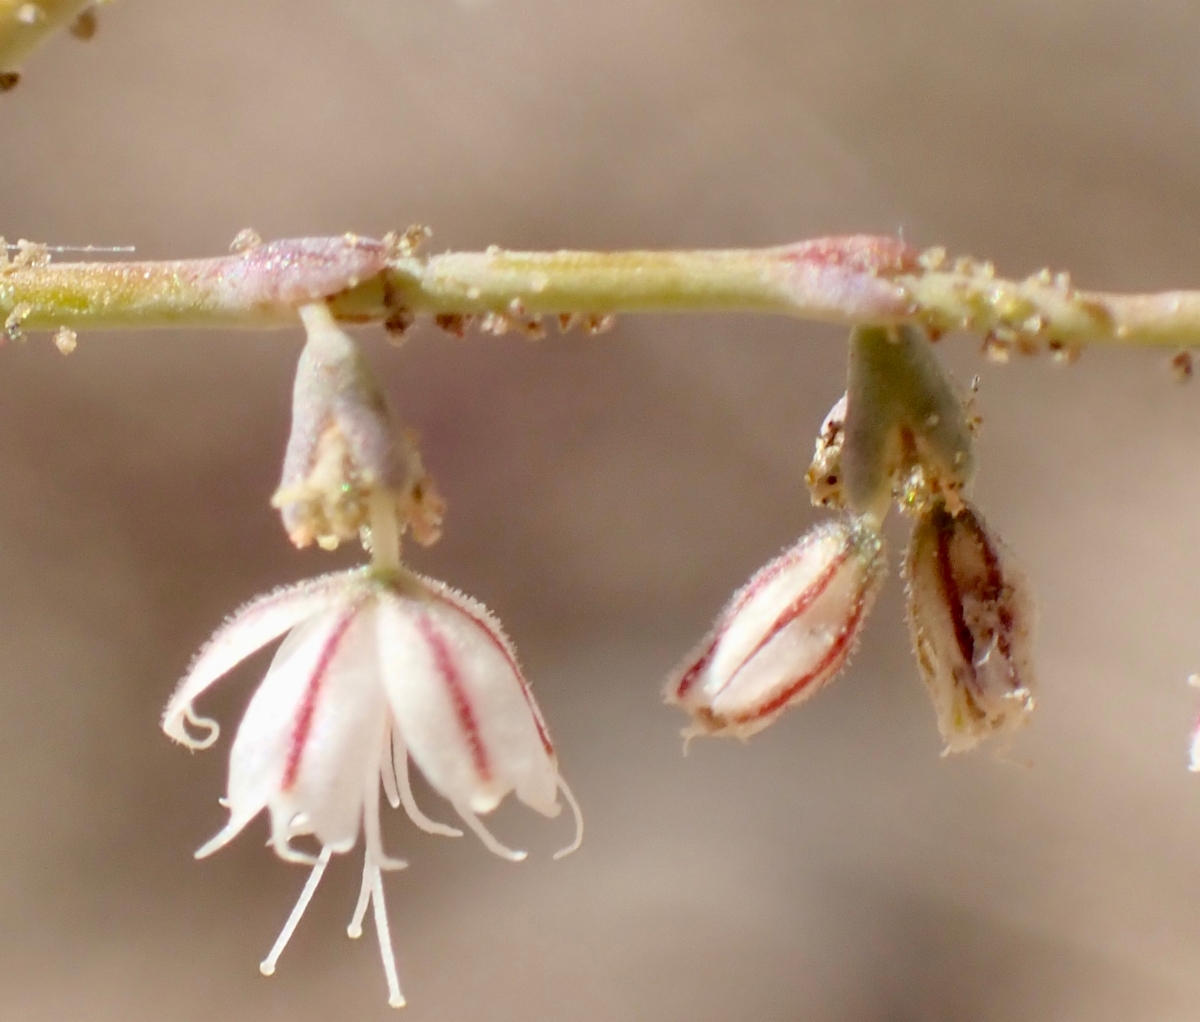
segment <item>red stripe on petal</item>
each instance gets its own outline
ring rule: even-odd
[[[473,707],[450,648],[432,620],[427,614],[421,613],[416,617],[416,625],[422,636],[428,643],[433,656],[435,666],[449,693],[453,707],[470,749],[474,768],[482,781],[490,783],[493,775],[487,752]]]
[[[741,591],[736,594],[733,602],[725,616],[726,625],[742,608],[768,584],[776,579],[786,570],[790,568],[808,552],[808,548],[818,537],[811,533],[800,542],[756,573]]]
[[[293,726],[282,784],[282,791],[289,792],[296,783],[304,751],[311,733],[320,692],[329,669],[344,636],[359,609],[358,604],[345,613],[325,642],[309,680]]]
[[[786,570],[790,568],[806,553],[813,537],[806,537],[803,541],[764,567],[736,594],[718,620],[707,644],[694,662],[684,672],[674,687],[673,698],[681,701],[696,683],[712,661],[716,648],[736,616],[763,588],[776,579]]]
[[[768,702],[750,712],[738,715],[732,719],[734,723],[747,723],[765,718],[782,709],[788,704],[804,689],[830,672],[831,667],[835,670],[840,666],[839,661],[846,657],[866,610],[865,601],[860,601],[851,619],[822,659],[813,669],[790,683],[777,695]]]
[[[708,643],[700,655],[684,672],[674,688],[673,697],[677,700],[682,700],[701,676],[711,662],[718,643],[727,627],[727,621],[722,621],[721,626]]]
[[[545,752],[552,758],[556,755],[554,748],[526,680],[508,645],[497,635],[487,620],[472,613],[471,605],[465,601],[461,604],[449,598],[443,593],[434,591],[433,595],[453,610],[461,613],[477,626],[489,642],[504,658],[517,680],[523,697],[529,709]]]
[[[840,568],[844,565],[850,554],[849,547],[844,547],[837,556],[814,582],[781,612],[767,632],[746,656],[721,687],[722,691],[732,683],[743,668],[774,638],[801,615],[810,609],[813,604],[827,589]]]

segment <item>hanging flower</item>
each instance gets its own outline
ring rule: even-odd
[[[1025,578],[1014,565],[1008,551],[971,506],[965,504],[955,515],[942,504],[926,510],[914,529],[906,562],[909,625],[918,662],[937,713],[938,725],[948,753],[970,750],[989,735],[1010,731],[1025,721],[1034,707],[1032,657],[1033,605]]]
[[[846,519],[818,525],[787,551],[761,569],[730,601],[705,639],[672,677],[665,692],[666,701],[687,710],[694,723],[685,734],[729,734],[745,738],[766,727],[788,706],[808,698],[842,669],[849,657],[887,570],[882,538],[867,520]]]
[[[462,832],[431,820],[416,806],[408,780],[408,757],[492,852],[517,862],[526,854],[503,846],[479,821],[510,793],[548,817],[558,814],[560,790],[576,815],[576,839],[556,857],[577,849],[583,833],[578,807],[560,773],[545,726],[501,627],[482,605],[443,585],[399,569],[373,567],[327,575],[259,597],[234,614],[201,650],[165,710],[162,727],[170,737],[194,749],[209,747],[218,737],[218,724],[196,715],[193,703],[234,666],[282,634],[288,633],[245,713],[232,748],[226,805],[231,815],[225,828],[195,853],[199,859],[225,846],[264,808],[270,813],[271,842],[279,857],[314,866],[302,894],[261,968],[269,976],[311,898],[332,853],[349,852],[363,829],[365,854],[361,892],[348,932],[357,937],[369,903],[372,907],[392,1006],[403,1005],[384,904],[381,871],[406,865],[385,855],[380,835],[379,786],[394,807],[403,804],[414,824],[431,833],[458,837]],[[294,847],[292,840],[310,834],[321,847],[316,858]]]

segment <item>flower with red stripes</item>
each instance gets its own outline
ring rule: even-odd
[[[440,583],[400,570],[373,567],[332,574],[261,596],[234,614],[199,653],[164,712],[163,730],[190,748],[207,748],[218,738],[218,724],[195,714],[194,701],[237,664],[284,633],[288,634],[247,708],[232,747],[227,799],[230,821],[195,854],[203,858],[227,844],[264,808],[270,813],[271,843],[280,858],[311,864],[314,868],[292,913],[261,968],[269,975],[304,911],[331,856],[352,850],[361,829],[366,843],[361,893],[348,932],[356,937],[371,903],[392,1006],[403,1005],[386,917],[381,871],[405,866],[382,850],[379,808],[380,784],[394,807],[402,804],[415,825],[431,833],[460,837],[461,831],[429,819],[416,805],[408,780],[409,757],[491,851],[516,862],[526,854],[503,846],[478,819],[498,806],[509,792],[548,817],[560,812],[559,791],[576,814],[576,837],[560,856],[578,847],[583,830],[578,808],[559,771],[553,746],[511,646],[497,622],[482,605]],[[292,840],[307,834],[316,839],[317,855],[293,847]]]
[[[760,570],[728,603],[708,635],[671,678],[665,693],[667,701],[688,711],[694,722],[685,734],[727,734],[745,738],[766,727],[788,706],[808,698],[842,669],[852,652],[868,612],[886,574],[886,560],[882,538],[869,520],[846,518],[816,526],[795,545]]]

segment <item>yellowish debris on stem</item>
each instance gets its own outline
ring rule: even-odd
[[[68,27],[75,23],[86,10],[93,6],[93,0],[0,0],[0,92],[16,85],[22,68],[29,55],[51,35],[59,29]]]

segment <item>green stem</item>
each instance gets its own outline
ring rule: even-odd
[[[940,251],[918,252],[889,237],[857,237],[821,239],[766,249],[687,251],[578,252],[516,252],[497,249],[419,257],[393,242],[348,237],[279,241],[221,258],[159,262],[51,263],[28,253],[0,270],[0,318],[17,330],[195,327],[256,329],[296,325],[299,305],[325,298],[343,323],[404,322],[417,315],[437,316],[461,326],[461,318],[490,314],[518,327],[543,314],[595,316],[627,312],[757,312],[850,324],[918,323],[936,334],[957,328],[975,333],[1000,346],[1070,348],[1086,344],[1181,347],[1200,346],[1200,291],[1127,296],[1074,290],[1065,276],[1043,272],[1019,281],[995,277],[990,265],[963,259],[948,267]]]

